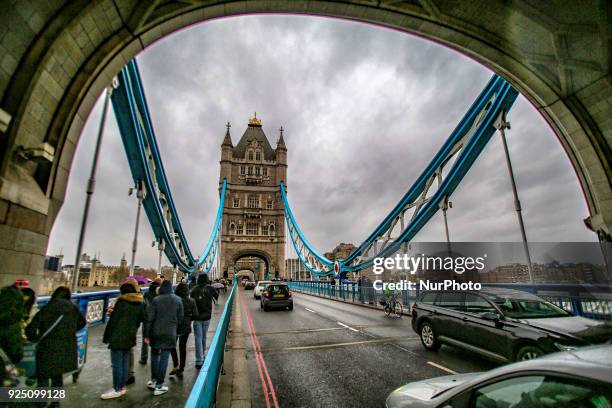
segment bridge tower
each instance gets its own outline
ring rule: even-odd
[[[287,184],[287,150],[283,137],[283,128],[279,128],[279,136],[275,150],[270,144],[263,130],[261,121],[256,115],[248,121],[248,126],[238,143],[234,146],[231,138],[229,121],[221,147],[220,174],[220,185],[227,178],[227,184],[221,235],[220,267],[223,275],[232,278],[235,273],[257,279],[285,277],[285,230],[283,206],[280,194],[280,182]]]

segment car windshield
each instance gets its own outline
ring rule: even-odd
[[[271,284],[266,287],[266,290],[272,294],[272,295],[279,294],[287,294],[288,292],[288,287],[285,285],[277,285]]]
[[[259,282],[258,282],[257,286],[260,287],[264,287],[268,284],[272,282],[266,281],[261,281]]]
[[[520,299],[507,297],[505,298],[498,298],[494,300],[496,304],[504,314],[507,317],[523,319],[537,318],[560,317],[570,316],[570,313],[550,303],[540,299]]]

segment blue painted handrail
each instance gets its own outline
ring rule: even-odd
[[[72,300],[77,306],[81,312],[86,318],[90,327],[105,323],[107,320],[107,312],[111,299],[116,299],[119,295],[119,290],[109,290],[105,291],[101,291],[80,293],[72,294]],[[37,307],[40,308],[46,304],[49,300],[51,296],[42,296],[37,298]],[[140,287],[141,293],[146,293],[150,289],[147,287]],[[103,301],[100,308],[100,303],[96,303],[94,308],[94,301],[99,301]]]
[[[225,304],[223,312],[220,318],[213,338],[208,351],[202,368],[199,373],[184,408],[207,408],[215,406],[217,386],[223,363],[223,360],[231,316],[234,296],[237,289],[237,283],[234,279],[234,284]]]
[[[198,260],[198,264],[203,266],[203,273],[209,274],[208,273],[212,267],[219,248],[220,230],[221,232],[223,212],[225,200],[227,184],[227,180],[224,178],[221,189],[219,205],[213,229],[207,245]]]
[[[542,284],[508,283],[482,283],[483,287],[498,287],[524,291],[532,293],[554,304],[575,315],[600,320],[612,320],[612,287],[604,284]],[[347,281],[332,289],[329,281],[291,281],[288,286],[293,290],[324,297],[337,299],[352,303],[369,303],[373,305],[378,305],[383,296],[382,290],[375,290],[370,286],[358,286],[356,282]],[[402,291],[402,301],[406,307],[417,298],[419,291]]]

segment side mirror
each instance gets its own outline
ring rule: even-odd
[[[501,316],[499,314],[491,312],[487,312],[481,315],[481,319],[497,322],[501,320]]]

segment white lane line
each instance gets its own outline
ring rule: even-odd
[[[317,313],[315,311],[310,309],[306,307],[305,308],[306,310],[312,313]]]
[[[337,322],[338,325],[339,323],[339,325],[349,329],[355,332],[359,332],[360,331],[356,329],[345,324],[341,322]]]
[[[443,366],[430,361],[428,361],[427,364],[428,364],[435,367],[440,369],[451,374],[457,374],[459,373],[455,371]]]

